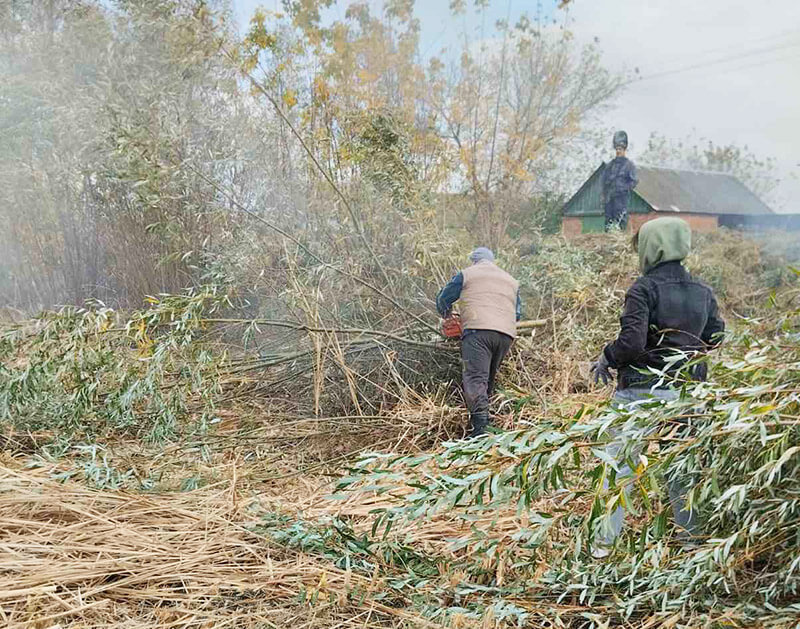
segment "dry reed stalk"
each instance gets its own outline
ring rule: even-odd
[[[351,626],[349,619],[371,609],[372,627],[387,626],[400,620],[419,626],[432,626],[428,621],[402,608],[392,608],[358,595],[369,590],[369,579],[336,568],[313,557],[274,546],[245,526],[245,504],[232,502],[230,484],[221,483],[201,491],[180,494],[150,495],[93,491],[75,483],[58,484],[39,470],[20,469],[0,464],[0,512],[4,515],[0,534],[0,618],[8,628],[67,626],[195,627],[242,626],[286,626],[299,616],[308,617],[309,607],[298,599],[299,592],[316,593],[321,603],[313,610],[320,618],[306,626]]]

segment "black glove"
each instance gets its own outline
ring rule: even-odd
[[[609,370],[609,363],[603,351],[597,361],[593,362],[590,370],[594,375],[594,381],[597,385],[601,379],[604,385],[605,385],[614,378],[613,377]]]

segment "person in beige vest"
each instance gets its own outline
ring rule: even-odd
[[[489,411],[489,400],[492,394],[497,370],[516,336],[516,323],[521,317],[521,305],[518,282],[494,263],[494,254],[487,247],[479,247],[470,254],[472,265],[456,274],[437,296],[437,310],[443,318],[451,314],[453,305],[458,301],[463,331],[461,339],[463,392],[470,415],[469,437],[483,435],[490,422]]]

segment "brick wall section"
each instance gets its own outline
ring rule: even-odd
[[[646,222],[653,219],[665,216],[674,216],[680,218],[688,222],[693,232],[704,233],[712,232],[718,230],[718,217],[713,215],[682,213],[660,213],[651,212],[647,214],[634,214],[630,216],[629,223],[629,230],[632,234]]]
[[[562,220],[562,235],[567,238],[572,238],[578,236],[582,233],[582,220],[578,217],[564,217]]]
[[[676,216],[688,222],[693,232],[702,233],[708,233],[718,230],[718,217],[715,215],[711,215],[684,213],[660,213],[651,212],[647,214],[633,214],[629,216],[628,232],[633,233],[636,231],[646,222],[653,219],[665,216]],[[582,221],[580,217],[564,217],[562,220],[562,235],[567,238],[572,238],[581,235],[582,231]]]

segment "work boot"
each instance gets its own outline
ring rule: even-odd
[[[470,430],[468,434],[468,438],[478,437],[486,433],[486,429],[490,420],[488,411],[476,412],[470,414]]]

